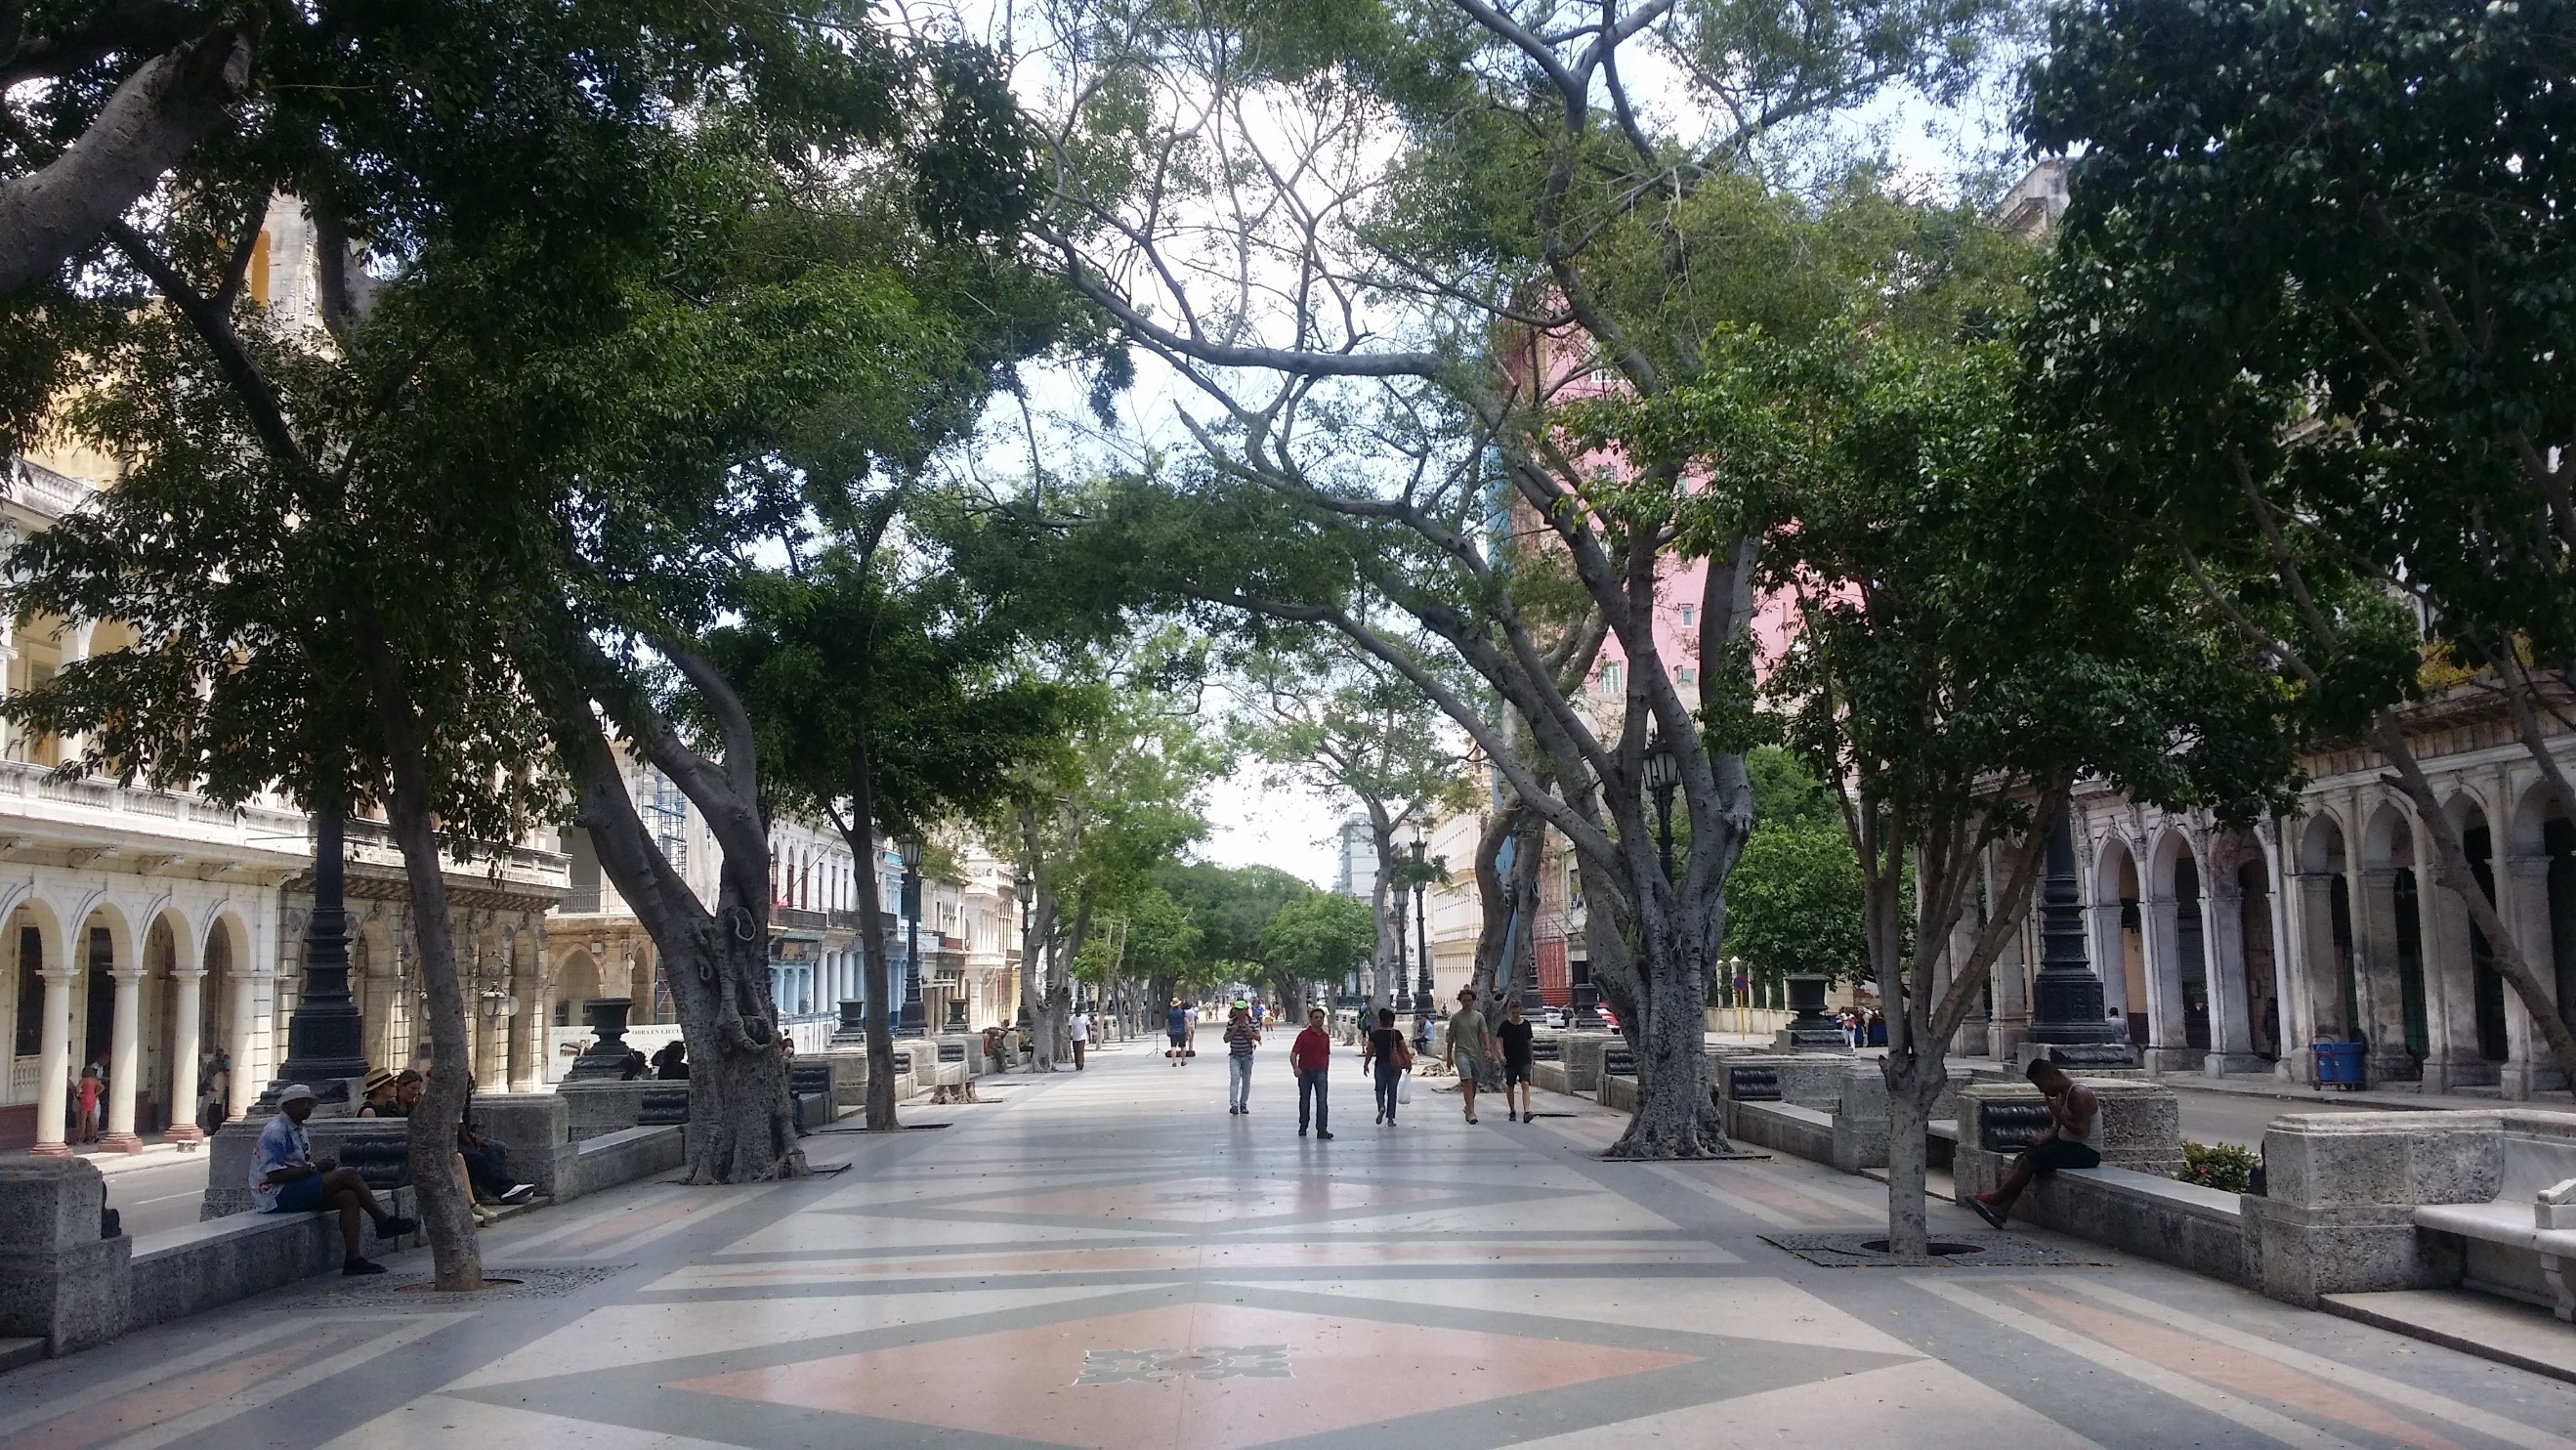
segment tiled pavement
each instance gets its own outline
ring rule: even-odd
[[[1419,1091],[1400,1128],[1373,1126],[1354,1059],[1338,1061],[1337,1142],[1297,1138],[1285,1060],[1264,1060],[1249,1118],[1223,1112],[1224,1072],[1211,1055],[1181,1070],[1134,1046],[1095,1054],[1089,1073],[1004,1080],[986,1104],[906,1113],[937,1132],[816,1135],[809,1155],[848,1174],[741,1190],[640,1185],[499,1226],[486,1237],[490,1267],[529,1278],[514,1296],[459,1304],[383,1281],[318,1281],[0,1378],[0,1443],[12,1450],[97,1446],[483,1447],[738,1446],[1443,1447],[1816,1444],[1859,1447],[2576,1446],[2576,1388],[2150,1265],[2050,1270],[1821,1269],[1769,1247],[1764,1232],[1866,1226],[1884,1210],[1876,1185],[1794,1160],[1650,1167],[1597,1161],[1617,1125],[1606,1113],[1559,1098],[1537,1125],[1461,1122],[1454,1096]]]

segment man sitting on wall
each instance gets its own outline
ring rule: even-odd
[[[2014,1205],[2035,1177],[2064,1169],[2086,1169],[2099,1166],[2101,1141],[2099,1100],[2093,1090],[2073,1081],[2060,1067],[2040,1059],[2029,1066],[2026,1075],[2047,1101],[2053,1121],[2052,1126],[2017,1157],[2002,1184],[1992,1193],[1971,1196],[1968,1205],[1995,1228],[2003,1228]]]
[[[302,1212],[339,1211],[345,1253],[343,1275],[356,1276],[386,1272],[382,1266],[363,1257],[358,1223],[361,1212],[374,1221],[376,1237],[393,1240],[418,1228],[415,1219],[393,1216],[381,1205],[357,1171],[338,1166],[335,1159],[314,1160],[303,1124],[317,1105],[316,1094],[308,1085],[291,1084],[280,1092],[278,1114],[263,1128],[256,1145],[249,1174],[250,1189],[259,1212]]]

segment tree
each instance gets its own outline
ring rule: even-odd
[[[1373,1005],[1395,1005],[1403,999],[1408,965],[1403,959],[1405,895],[1413,865],[1399,836],[1427,828],[1440,813],[1463,805],[1465,763],[1447,723],[1409,680],[1370,656],[1341,649],[1328,641],[1309,641],[1303,649],[1292,643],[1256,654],[1246,665],[1237,722],[1248,748],[1271,766],[1276,780],[1293,781],[1329,798],[1355,802],[1366,819],[1376,864],[1372,904],[1376,928],[1376,991]],[[1426,659],[1424,651],[1408,646],[1415,659]]]
[[[1890,1095],[1889,1235],[1897,1253],[1925,1254],[1923,1136],[1931,1104],[1946,1084],[1945,1053],[2000,949],[2017,931],[2045,848],[2078,778],[2102,777],[2138,798],[2242,822],[2286,802],[2291,768],[2284,696],[2222,640],[2194,624],[2185,580],[2084,517],[2054,465],[2059,452],[2019,409],[2018,355],[1975,315],[1927,305],[1919,314],[1833,328],[1805,342],[1717,337],[1704,380],[1648,405],[1646,427],[1676,430],[1659,447],[1692,437],[1712,480],[1692,543],[1762,534],[1764,580],[1795,602],[1797,631],[1765,687],[1789,746],[1841,790],[1841,813],[1861,877],[1865,952],[1887,1014],[1888,1048],[1880,1064]]]
[[[1786,240],[1795,205],[1765,191],[1753,158],[1784,158],[1789,131],[1906,83],[1941,90],[1970,71],[1998,6],[1974,3],[1776,7],[1655,1],[1631,11],[1566,12],[1550,4],[1463,4],[1454,11],[1356,3],[1174,12],[1064,7],[1079,26],[1052,122],[1059,191],[1043,222],[1068,278],[1202,393],[1200,472],[1172,480],[1199,533],[1221,518],[1232,533],[1161,558],[1197,597],[1273,620],[1330,628],[1415,686],[1473,741],[1516,799],[1572,845],[1592,910],[1594,971],[1619,1007],[1640,1064],[1640,1107],[1615,1153],[1694,1157],[1721,1143],[1700,1050],[1707,976],[1724,928],[1723,883],[1749,825],[1748,790],[1735,749],[1705,744],[1677,669],[1697,671],[1701,695],[1750,692],[1737,660],[1751,605],[1752,543],[1712,552],[1685,646],[1656,630],[1665,555],[1690,485],[1680,458],[1627,453],[1616,468],[1638,481],[1615,512],[1593,503],[1604,461],[1573,445],[1560,419],[1565,399],[1611,386],[1652,397],[1699,371],[1698,342],[1716,322],[1805,307],[1794,281],[1818,274]],[[1671,743],[1694,850],[1681,881],[1661,876],[1643,799],[1648,736]],[[1655,131],[1626,88],[1650,55],[1680,81],[1680,117],[1707,129]],[[1401,640],[1416,629],[1435,639],[1480,686],[1463,695],[1411,657]],[[1526,750],[1503,738],[1505,715],[1528,730]]]
[[[2054,52],[2032,72],[2026,128],[2039,146],[2079,148],[2057,255],[2045,280],[2033,355],[2099,486],[2101,506],[2133,520],[2200,579],[2209,609],[2311,704],[2319,730],[2375,747],[2433,849],[2434,878],[2454,894],[2562,1070],[2576,1078],[2576,1028],[2492,901],[2405,733],[2410,702],[2444,693],[2487,697],[2514,726],[2561,810],[2576,818],[2576,789],[2548,747],[2543,717],[2564,712],[2576,653],[2576,358],[2566,346],[2571,260],[2563,188],[2571,19],[2559,6],[2468,7],[2417,0],[2369,7],[2232,0],[2186,10],[2144,2],[2063,6],[2053,17]],[[2405,599],[2430,631],[2388,606]]]
[[[1066,703],[1058,689],[1015,672],[1012,659],[1027,641],[1010,601],[983,596],[933,559],[917,557],[907,572],[882,545],[898,501],[891,496],[850,522],[863,533],[788,571],[764,573],[746,582],[742,622],[717,629],[709,641],[711,660],[722,675],[737,682],[760,736],[773,809],[801,810],[829,819],[862,864],[880,860],[879,829],[918,840],[934,827],[988,810],[1007,796],[1011,775],[1051,749],[1067,729]],[[892,934],[874,869],[859,873],[868,1060],[867,1127],[874,1132],[896,1128],[890,1014],[894,1006],[887,955]]]
[[[1151,897],[1158,872],[1207,830],[1199,796],[1228,762],[1196,729],[1197,651],[1175,635],[1163,631],[1130,644],[1114,656],[1077,656],[1062,673],[1062,686],[1078,693],[1064,747],[1036,759],[1017,773],[984,828],[987,838],[1013,842],[1024,879],[1034,882],[1033,910],[1023,949],[1024,970],[1045,989],[1032,1004],[1038,1060],[1047,1071],[1070,1050],[1062,1036],[1070,1011],[1073,974],[1102,916],[1128,914]]]
[[[1774,982],[1792,974],[1815,974],[1843,980],[1865,975],[1870,960],[1864,929],[1864,883],[1849,837],[1839,826],[1757,823],[1728,882],[1729,923],[1723,949],[1727,956],[1745,959],[1755,980]]]
[[[1336,982],[1371,953],[1378,936],[1373,912],[1353,897],[1310,889],[1275,910],[1259,937],[1260,961],[1269,969],[1283,1009],[1293,1015],[1304,1005],[1306,992],[1317,982]]]

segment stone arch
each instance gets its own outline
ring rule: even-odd
[[[2097,973],[2105,983],[2106,1007],[2121,1013],[2130,1042],[2142,1048],[2149,1042],[2151,989],[2147,969],[2143,878],[2137,849],[2123,832],[2108,832],[2095,858],[2093,874],[2094,950]]]
[[[2425,973],[2425,897],[2416,867],[2415,825],[2410,812],[2394,800],[2382,800],[2366,817],[2359,837],[2360,913],[2366,943],[2363,989],[2372,1000],[2369,1009],[2375,1077],[2421,1078],[2421,1063],[2431,1052],[2429,1001]]]
[[[2287,888],[2298,904],[2297,930],[2290,943],[2296,966],[2296,982],[2304,986],[2307,1032],[2337,1041],[2357,1040],[2364,1023],[2353,922],[2355,890],[2351,851],[2343,822],[2337,812],[2320,811],[2297,826],[2294,856],[2298,868],[2288,875]]]
[[[102,1053],[112,1054],[124,1046],[114,1041],[115,974],[140,964],[140,946],[131,916],[107,892],[99,892],[81,908],[81,921],[70,943],[80,973],[74,989],[76,1072],[82,1071]]]
[[[142,1053],[136,1111],[137,1131],[157,1131],[193,1120],[193,1064],[183,1073],[180,1058],[182,1048],[194,1056],[194,1023],[182,1025],[178,1012],[182,991],[179,975],[196,971],[196,932],[183,911],[166,901],[149,918],[143,933],[139,1045]],[[187,994],[190,1011],[201,1016],[196,998],[202,981],[191,984]]]
[[[49,966],[59,966],[70,960],[59,908],[29,883],[10,886],[0,919],[10,927],[5,947],[10,987],[12,1049],[16,1057],[35,1057],[41,1052],[45,987],[42,973]]]
[[[2178,826],[2168,826],[2153,837],[2149,887],[2156,905],[2155,933],[2164,949],[2151,955],[2153,989],[2164,1019],[2152,1026],[2157,1045],[2167,1056],[2160,1066],[2197,1068],[2211,1046],[2208,910],[2209,880],[2202,843]]]

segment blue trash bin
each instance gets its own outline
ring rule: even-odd
[[[2356,1041],[2321,1040],[2311,1043],[2315,1061],[2315,1088],[2321,1091],[2324,1086],[2333,1085],[2344,1090],[2357,1090],[2363,1086],[2363,1066],[2364,1044]]]

